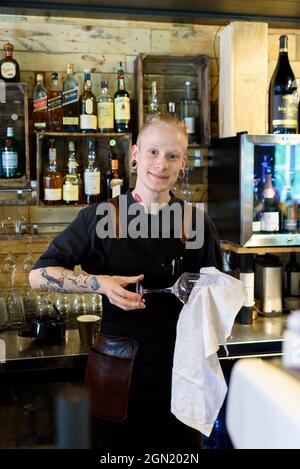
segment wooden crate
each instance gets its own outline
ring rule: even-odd
[[[199,144],[206,145],[210,144],[210,68],[209,57],[206,55],[157,55],[139,54],[135,62],[135,77],[138,131],[143,124],[149,108],[150,93],[152,80],[157,82],[157,93],[159,105],[162,111],[167,111],[167,104],[170,100],[176,103],[177,112],[179,115],[179,103],[184,98],[186,81],[191,81],[194,97],[199,101],[199,116],[197,132],[199,141]]]
[[[20,145],[20,153],[25,165],[25,175],[20,178],[14,178],[8,179],[0,178],[0,189],[24,188],[28,186],[30,178],[29,144],[28,103],[27,85],[24,83],[2,83],[0,85],[0,128],[1,140],[5,137],[7,127],[13,127],[15,136],[18,140]]]
[[[238,132],[246,131],[250,134],[258,135],[266,133],[267,111],[268,73],[268,23],[240,22],[233,22],[222,30],[220,37],[220,68],[219,91],[219,138],[234,136]]]
[[[87,161],[88,145],[88,140],[95,140],[96,164],[99,166],[101,174],[101,185],[106,171],[109,167],[109,160],[108,156],[109,148],[109,141],[112,139],[116,140],[116,145],[114,148],[115,153],[119,161],[119,171],[120,177],[124,179],[125,189],[129,188],[129,164],[131,144],[131,134],[127,133],[106,133],[54,132],[36,132],[37,144],[37,165],[36,169],[37,175],[37,204],[44,205],[42,201],[43,196],[42,189],[42,183],[43,175],[49,163],[49,153],[50,141],[54,140],[57,153],[57,168],[61,173],[65,174],[67,165],[68,155],[68,141],[76,141],[76,149],[77,161],[82,172]],[[62,210],[58,210],[57,222],[64,221],[65,217]],[[56,206],[56,208],[71,210],[73,206],[67,207],[63,203],[62,206]]]

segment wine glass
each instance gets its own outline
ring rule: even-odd
[[[186,304],[193,289],[196,283],[200,278],[200,276],[205,274],[185,272],[179,277],[173,286],[160,289],[147,289],[142,286],[141,282],[137,282],[136,287],[136,292],[142,296],[146,294],[157,293],[170,293],[175,295],[182,303]]]

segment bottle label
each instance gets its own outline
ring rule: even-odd
[[[113,129],[114,127],[114,113],[113,102],[100,102],[97,104],[98,122],[98,128],[101,129]]]
[[[33,103],[33,111],[35,112],[40,111],[44,109],[47,109],[47,96],[46,96],[39,99],[35,99]]]
[[[46,122],[35,122],[34,124],[34,128],[37,130],[42,130],[46,128]]]
[[[116,178],[111,181],[111,183],[112,197],[116,197],[120,195],[121,193],[121,187],[123,183],[123,180],[121,179]]]
[[[85,102],[85,113],[90,115],[93,114],[93,100],[91,98],[87,98]]]
[[[297,130],[298,124],[298,96],[296,92],[292,94],[280,95],[273,95],[274,110],[272,122],[272,125],[276,127],[292,128]]]
[[[79,189],[78,185],[70,184],[64,184],[63,187],[63,200],[68,202],[69,201],[78,201],[79,199]]]
[[[60,188],[45,188],[45,195],[44,199],[46,200],[53,201],[60,201],[62,198],[62,189]]]
[[[2,153],[2,167],[6,169],[17,169],[18,165],[18,152],[4,151]]]
[[[279,212],[263,212],[261,218],[261,230],[264,231],[270,232],[279,231]]]
[[[88,195],[99,195],[100,193],[100,171],[94,172],[90,172],[86,171],[84,174],[84,180],[85,194]]]
[[[119,97],[115,98],[114,105],[115,103],[115,120],[118,121],[129,121],[130,119],[130,101],[129,97],[126,97],[122,96],[124,97]]]
[[[78,101],[79,97],[78,94],[78,87],[76,87],[70,90],[64,91],[62,96],[63,106],[73,103]]]
[[[260,232],[261,230],[261,221],[253,221],[252,224],[252,231],[255,232]]]
[[[187,129],[188,133],[191,134],[195,133],[195,119],[192,117],[185,117],[184,119]]]
[[[11,79],[15,77],[16,75],[16,67],[14,63],[10,62],[4,62],[1,66],[1,74],[3,78],[7,79]]]
[[[61,95],[59,95],[50,99],[48,99],[48,111],[52,111],[61,107],[62,105],[62,99]]]
[[[85,129],[89,129],[96,130],[97,128],[97,117],[94,115],[80,115],[80,129],[84,130]]]
[[[78,125],[79,122],[79,118],[77,117],[63,117],[63,125]]]

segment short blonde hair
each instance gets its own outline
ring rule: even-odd
[[[160,125],[172,128],[182,133],[186,140],[186,141],[188,147],[188,135],[185,123],[176,117],[171,114],[158,112],[158,113],[151,115],[147,117],[139,132],[137,139],[137,145],[141,144],[140,143],[140,139],[143,133],[148,127],[156,125]]]

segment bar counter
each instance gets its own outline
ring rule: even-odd
[[[54,345],[50,345],[42,344],[33,339],[24,337],[19,337],[16,331],[8,331],[0,333],[0,339],[5,342],[5,362],[1,364],[0,371],[21,371],[38,369],[57,368],[65,368],[80,367],[84,368],[89,352],[89,347],[80,345],[78,331],[74,329],[72,330],[67,330],[65,341],[60,344]],[[224,348],[220,346],[219,356],[221,360],[236,359],[248,356],[278,356],[281,354],[282,340],[282,334],[286,321],[286,315],[281,315],[283,316],[271,318],[259,316],[251,325],[243,325],[235,323],[230,337],[227,342],[229,354],[227,357]]]

